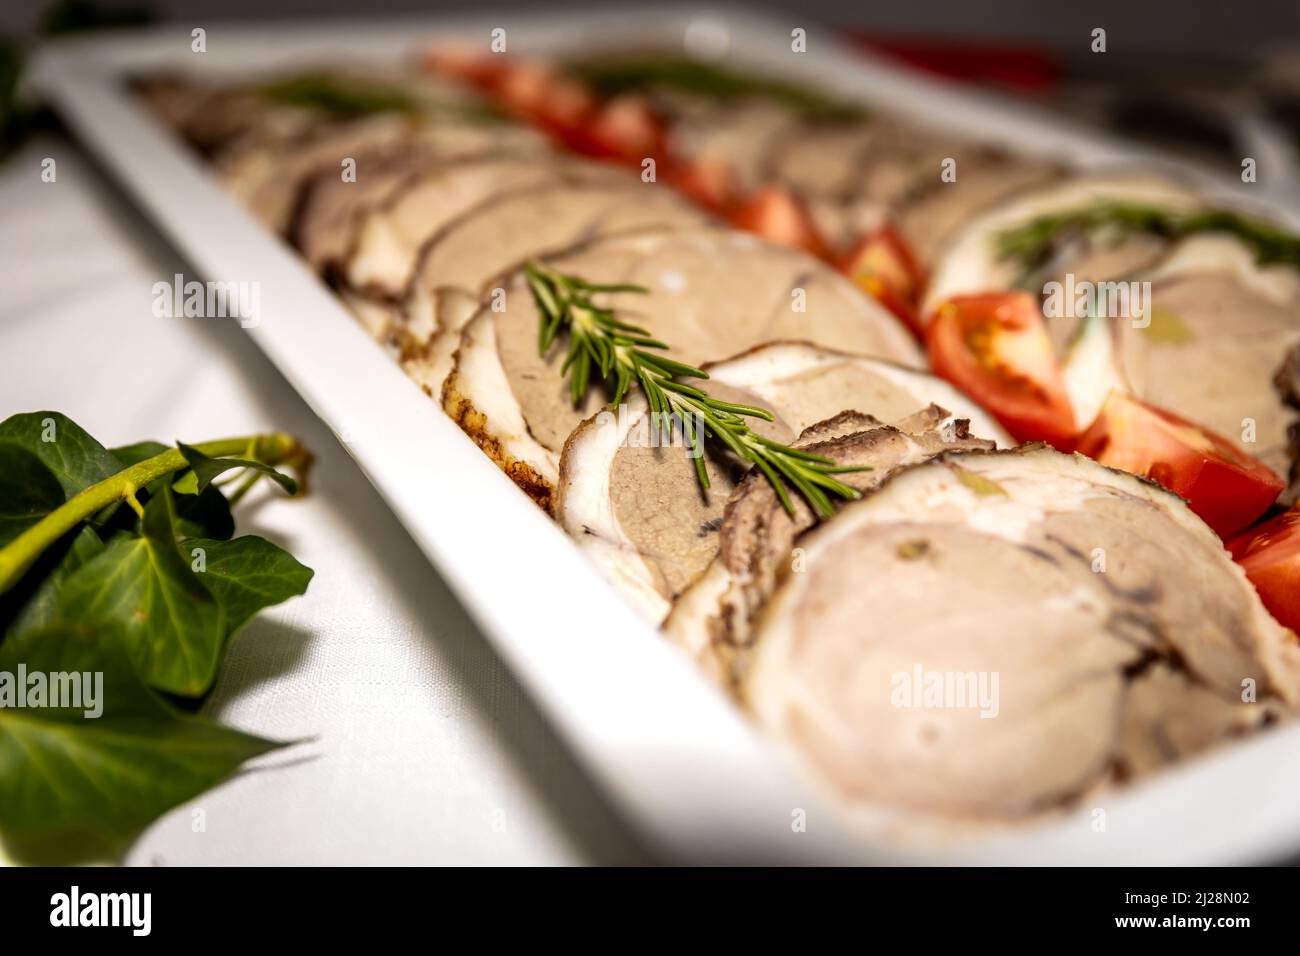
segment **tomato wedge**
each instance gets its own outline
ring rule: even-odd
[[[584,128],[572,130],[568,142],[570,147],[587,154],[639,165],[645,158],[652,158],[661,164],[667,156],[667,125],[643,96],[623,95],[603,103],[588,118]]]
[[[466,47],[441,47],[429,50],[424,56],[423,65],[426,70],[446,76],[485,90],[493,89],[511,68],[513,61],[503,55],[486,53],[480,50]]]
[[[788,189],[779,185],[770,185],[761,188],[733,206],[728,215],[729,220],[737,227],[757,234],[777,243],[802,249],[820,257],[826,257],[827,247],[803,202]]]
[[[573,139],[574,148],[589,146],[588,131],[598,107],[595,97],[584,85],[541,62],[453,48],[430,51],[423,60],[426,69],[466,83],[491,96],[497,104],[515,116],[537,125],[566,145]]]
[[[1037,301],[1026,292],[980,294],[954,297],[940,305],[926,327],[925,341],[934,372],[957,386],[992,414],[1018,441],[1043,440],[1062,450],[1071,450],[1076,432],[1072,408]]]
[[[508,110],[526,120],[535,123],[562,140],[566,139],[572,130],[588,122],[596,108],[595,99],[585,87],[545,65],[529,61],[518,61],[500,73],[493,82],[493,91],[500,103]]]
[[[666,177],[668,182],[686,195],[708,208],[717,211],[723,210],[732,200],[735,188],[734,176],[730,165],[714,160],[693,159],[672,162]]]
[[[1266,607],[1279,623],[1300,633],[1300,505],[1229,541],[1227,547],[1254,585]]]
[[[1191,509],[1225,539],[1246,527],[1273,505],[1285,482],[1264,464],[1242,452],[1225,437],[1123,393],[1112,390],[1096,420],[1078,440],[1077,450],[1101,463],[1151,479],[1187,500]]]
[[[880,302],[902,321],[920,339],[924,333],[918,312],[918,299],[924,279],[922,271],[905,243],[891,226],[885,225],[862,238],[840,261],[840,269],[861,288]]]

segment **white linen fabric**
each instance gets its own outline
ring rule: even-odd
[[[132,864],[524,864],[625,863],[646,860],[646,851],[600,796],[336,439],[311,413],[233,319],[153,317],[151,286],[188,270],[74,145],[53,135],[31,143],[0,166],[0,416],[37,409],[62,410],[109,446],[145,439],[196,441],[275,428],[298,434],[317,456],[308,497],[289,501],[262,487],[239,507],[239,533],[260,533],[282,544],[317,572],[307,595],[261,615],[236,636],[205,714],[268,738],[311,740],[262,759],[225,784],[167,815],[146,831],[127,856]],[[56,182],[41,182],[41,160],[56,159]]]

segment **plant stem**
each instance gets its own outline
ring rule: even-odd
[[[569,336],[568,351],[560,372],[570,376],[570,390],[575,405],[586,395],[594,371],[612,394],[611,404],[618,405],[631,385],[638,384],[652,415],[677,414],[687,443],[698,451],[704,437],[711,437],[741,459],[754,465],[768,479],[786,512],[796,514],[786,486],[794,486],[820,518],[829,518],[835,510],[828,493],[850,501],[861,493],[833,476],[844,472],[872,470],[866,466],[837,468],[831,460],[764,438],[751,429],[745,418],[773,420],[766,409],[718,400],[699,387],[677,379],[708,379],[708,372],[662,355],[668,344],[655,339],[648,330],[619,319],[612,309],[592,302],[591,293],[646,292],[636,285],[600,285],[558,272],[534,260],[526,265],[526,276],[541,317],[539,325],[539,352],[544,356],[561,332]],[[698,483],[707,490],[710,484],[704,459],[698,452],[694,457]]]
[[[162,476],[189,468],[188,464],[179,449],[171,448],[163,453],[135,464],[108,478],[86,488],[47,515],[0,550],[0,594],[12,587],[43,551],[83,521],[116,502],[133,500],[136,492]],[[212,441],[194,446],[209,457],[243,455],[252,448],[257,459],[268,465],[293,459],[301,448],[293,437],[281,432]]]

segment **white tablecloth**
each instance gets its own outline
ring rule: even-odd
[[[127,858],[137,864],[493,863],[524,864],[643,861],[645,851],[612,813],[352,461],[232,319],[156,319],[150,312],[151,286],[186,268],[100,172],[69,143],[53,137],[32,143],[0,166],[0,416],[45,408],[63,411],[109,446],[144,439],[196,441],[277,428],[299,434],[318,457],[308,498],[288,501],[262,489],[240,506],[239,531],[264,534],[290,549],[317,573],[307,595],[261,616],[237,635],[205,713],[224,722],[273,738],[316,738],[270,758],[160,820],[139,839]],[[57,159],[57,182],[42,183],[39,163],[46,155]],[[202,833],[192,826],[195,808],[204,810]]]

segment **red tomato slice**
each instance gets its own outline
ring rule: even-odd
[[[426,70],[456,79],[485,90],[495,88],[512,67],[513,62],[503,55],[484,53],[479,50],[461,47],[440,47],[428,51],[423,57],[423,65]]]
[[[667,181],[676,188],[704,206],[715,211],[724,209],[733,199],[735,187],[734,176],[730,166],[722,162],[698,159],[672,163],[667,176]]]
[[[825,257],[828,251],[826,244],[802,201],[782,185],[769,185],[758,190],[739,202],[729,211],[728,219],[737,227],[757,234],[777,243],[802,249],[820,257]]]
[[[667,154],[667,133],[665,123],[645,98],[627,94],[610,100],[599,107],[581,130],[574,130],[569,140],[570,146],[584,153],[615,159],[633,164],[640,164],[645,158],[652,158],[662,164]]]
[[[489,94],[501,106],[514,115],[540,126],[565,143],[578,131],[586,131],[596,110],[595,98],[586,87],[540,62],[453,48],[430,51],[425,58],[425,68],[469,84]]]
[[[857,285],[888,308],[920,339],[924,333],[917,310],[920,291],[924,280],[923,274],[910,250],[892,227],[885,225],[864,237],[841,260],[840,267]]]
[[[591,92],[579,82],[557,74],[550,79],[541,115],[542,121],[561,136],[589,122],[598,107],[595,98]]]
[[[1229,542],[1227,548],[1241,565],[1259,593],[1262,601],[1279,623],[1300,633],[1300,505],[1289,511],[1246,532]]]
[[[934,372],[954,384],[991,413],[1019,441],[1043,440],[1062,450],[1071,450],[1076,432],[1072,407],[1036,299],[1023,292],[958,296],[941,304],[926,327],[925,341]]]
[[[1262,463],[1237,449],[1227,438],[1120,392],[1111,392],[1097,419],[1078,440],[1077,450],[1103,464],[1148,478],[1186,499],[1192,510],[1223,538],[1240,531],[1271,507],[1284,486],[1283,480]]]
[[[526,119],[541,120],[545,115],[551,89],[559,81],[553,70],[544,64],[526,61],[515,61],[493,81],[494,92],[499,102],[510,111]]]

